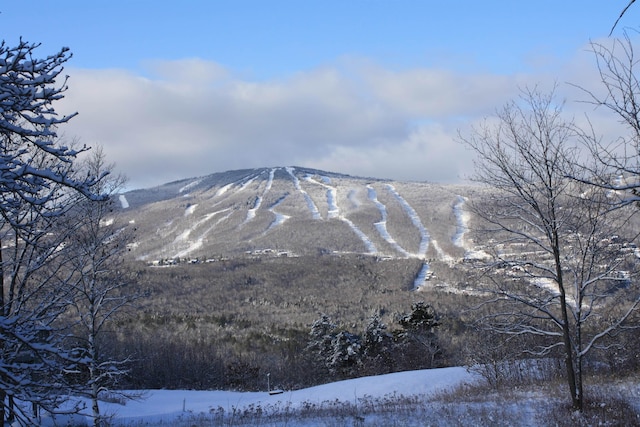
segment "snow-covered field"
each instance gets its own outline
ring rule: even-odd
[[[271,394],[267,391],[255,392],[173,390],[146,390],[142,399],[119,402],[101,402],[101,413],[109,416],[109,425],[115,427],[143,427],[170,426],[174,427],[225,426],[285,426],[296,427],[319,426],[457,426],[480,425],[503,426],[546,426],[551,425],[574,426],[636,426],[640,424],[640,385],[633,377],[625,381],[618,379],[588,386],[587,398],[591,403],[584,413],[569,411],[564,381],[550,382],[547,386],[529,387],[516,386],[499,391],[485,385],[480,374],[461,367],[412,371],[347,380],[298,390]],[[88,415],[57,416],[56,421],[43,417],[39,426],[74,426],[93,425]]]
[[[493,426],[640,426],[640,384],[633,378],[624,381],[608,379],[606,383],[592,384],[587,387],[588,406],[583,414],[569,410],[563,381],[535,386],[518,386],[496,389],[486,386],[480,374],[461,367],[446,368],[405,372],[347,380],[303,389],[272,394],[267,391],[253,392],[175,390],[147,390],[141,399],[116,402],[101,402],[101,412],[109,416],[109,425],[115,427],[143,427],[170,426],[174,427],[227,426],[286,426],[295,427],[324,426],[328,427],[351,426]],[[41,419],[40,426],[75,426],[92,425],[89,416],[75,415]]]
[[[367,407],[407,399],[424,398],[453,388],[462,384],[476,382],[478,376],[460,367],[405,372],[347,380],[294,391],[284,391],[278,395],[266,392],[199,391],[187,390],[146,390],[142,399],[116,403],[101,402],[101,413],[111,415],[111,426],[152,426],[251,425],[260,416],[260,425],[285,425],[292,426],[323,425],[343,412],[349,424],[364,420],[345,412],[345,408]],[[58,424],[43,419],[42,425],[66,425],[68,419],[58,418]],[[74,424],[81,419],[75,417]],[[379,412],[375,417],[384,416]],[[87,401],[87,412],[90,407]]]

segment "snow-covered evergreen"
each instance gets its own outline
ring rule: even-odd
[[[13,405],[14,400],[33,403],[33,407],[55,412],[68,384],[66,373],[78,370],[78,356],[63,350],[61,333],[56,328],[56,319],[63,311],[71,290],[60,275],[67,260],[67,237],[74,232],[73,227],[59,227],[59,220],[70,207],[73,195],[79,193],[89,200],[101,200],[91,189],[98,177],[79,176],[75,173],[74,164],[78,153],[84,151],[86,146],[78,149],[61,144],[57,130],[75,115],[58,116],[53,104],[65,95],[67,78],[62,74],[64,63],[72,56],[67,48],[41,59],[36,56],[39,45],[20,40],[15,47],[10,46],[3,41],[0,45],[0,309],[0,419],[18,419],[23,423],[34,423],[34,413]]]

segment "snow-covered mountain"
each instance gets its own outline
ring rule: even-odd
[[[464,258],[473,248],[467,234],[469,217],[465,210],[466,199],[474,193],[474,187],[413,182],[399,182],[373,178],[365,178],[296,167],[275,167],[224,172],[197,178],[185,179],[149,189],[131,191],[119,196],[119,203],[125,220],[136,225],[136,241],[130,246],[134,258],[151,262],[175,259],[203,260],[249,252],[291,256],[321,253],[351,253],[393,258],[439,259],[450,262]]]

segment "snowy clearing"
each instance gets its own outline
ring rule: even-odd
[[[449,264],[449,265],[453,265],[456,261],[456,259],[449,255],[445,253],[443,249],[440,247],[438,242],[434,239],[433,238],[430,242],[436,251],[438,255],[438,259]]]
[[[262,414],[288,412],[291,417],[287,425],[293,426],[310,425],[302,421],[296,421],[296,412],[311,407],[318,407],[324,405],[335,406],[338,402],[351,403],[358,401],[367,401],[416,396],[424,397],[477,381],[479,377],[462,367],[445,368],[403,372],[348,380],[272,395],[267,392],[202,391],[184,390],[153,390],[145,391],[144,399],[128,401],[124,404],[101,402],[101,411],[112,416],[112,426],[135,426],[174,425],[188,420],[224,413],[231,417],[248,410],[254,411],[261,407]]]
[[[155,427],[164,426],[183,427],[206,426],[284,426],[297,427],[320,426],[413,426],[436,425],[441,426],[484,425],[517,426],[581,425],[640,425],[639,405],[640,387],[636,381],[616,381],[591,386],[587,389],[594,403],[584,414],[568,411],[563,382],[537,387],[517,387],[499,392],[487,386],[478,370],[470,371],[462,366],[436,369],[403,372],[341,381],[294,391],[275,390],[277,394],[266,391],[252,392],[173,390],[146,390],[140,400],[101,402],[101,413],[110,416],[110,427]],[[54,419],[43,417],[39,425],[46,426],[75,425],[91,425],[89,401],[80,401],[88,407],[83,415],[59,416]]]
[[[176,237],[174,244],[178,244],[181,242],[187,242],[188,247],[178,252],[174,256],[174,258],[182,258],[201,247],[206,237],[216,226],[230,217],[234,212],[229,208],[225,209],[208,214],[194,224],[188,229]],[[228,213],[221,217],[205,230],[194,240],[189,239],[191,232],[201,225],[208,221],[218,214],[226,212]]]

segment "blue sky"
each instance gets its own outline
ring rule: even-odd
[[[19,37],[42,44],[42,56],[67,45],[75,54],[67,66],[70,89],[63,107],[80,113],[64,132],[90,145],[100,144],[135,187],[159,184],[171,180],[236,168],[293,165],[317,167],[334,171],[380,177],[451,182],[459,179],[471,163],[454,139],[457,131],[499,107],[517,92],[518,86],[553,81],[587,81],[581,74],[589,63],[584,54],[590,40],[604,39],[628,1],[412,1],[400,0],[248,1],[40,1],[27,8],[18,2],[5,3],[0,10],[0,24],[3,39],[13,45]],[[629,9],[613,36],[640,22],[640,6]]]

